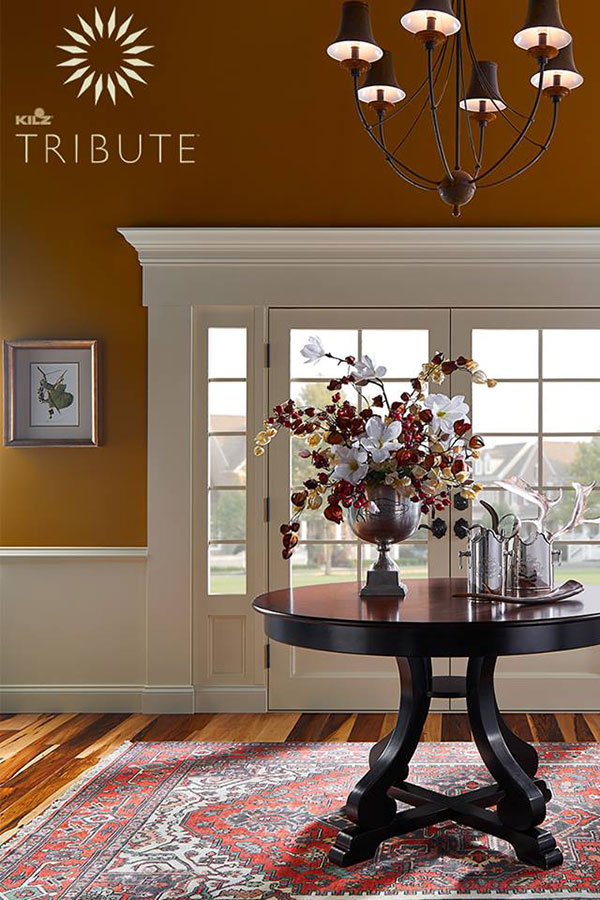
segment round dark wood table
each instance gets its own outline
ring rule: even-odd
[[[600,587],[587,588],[583,593],[555,604],[523,605],[471,601],[465,597],[465,579],[437,579],[409,580],[407,597],[359,597],[360,584],[342,583],[273,591],[257,597],[252,606],[263,615],[268,637],[293,646],[335,652],[396,657],[401,685],[399,712],[394,730],[371,748],[368,771],[348,795],[344,813],[352,824],[338,834],[329,859],[344,867],[372,857],[381,842],[449,819],[509,841],[521,861],[545,870],[562,864],[563,857],[550,831],[541,828],[552,793],[545,781],[536,776],[539,761],[535,749],[509,730],[499,710],[494,691],[494,671],[498,656],[541,653],[600,645]],[[465,697],[474,741],[495,783],[458,795],[446,795],[409,782],[409,763],[419,741],[432,697]],[[467,676],[432,676],[431,657],[468,656]],[[398,812],[396,800],[402,801],[411,808]]]

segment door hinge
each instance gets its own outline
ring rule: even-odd
[[[264,364],[265,368],[270,368],[270,343],[266,342],[264,346]]]
[[[270,666],[270,644],[268,643],[264,645],[264,668],[269,670]]]
[[[264,520],[267,524],[270,520],[270,498],[265,496],[264,501]]]

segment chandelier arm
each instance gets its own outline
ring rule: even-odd
[[[432,57],[433,49],[430,45],[426,47],[427,59],[427,66],[429,97],[429,102],[433,128],[439,156],[447,176],[450,180],[453,180],[453,176],[448,164],[440,131],[437,113],[437,108],[434,96],[432,70]]]
[[[480,189],[494,187],[505,183],[512,180],[520,175],[536,163],[539,159],[549,147],[556,130],[558,119],[558,108],[561,97],[553,97],[553,114],[551,127],[545,142],[541,145],[537,153],[525,164],[511,174],[504,177],[493,182],[479,185]]]
[[[427,95],[422,103],[418,113],[407,131],[390,152],[394,155],[401,148],[417,125],[428,106],[429,100]],[[447,46],[447,42],[445,42],[442,51],[439,55],[434,66],[434,85],[436,84],[442,71],[442,64],[444,59]],[[449,71],[448,71],[445,84],[440,95],[443,97],[449,76]],[[385,118],[386,124],[398,111],[389,115]],[[425,85],[427,81],[427,76],[421,84]]]
[[[404,178],[404,180],[409,180],[402,172],[399,168],[401,164],[387,151],[383,126],[383,117],[380,115],[379,130],[380,136],[379,140],[384,152],[388,163],[394,172]],[[410,180],[410,183],[419,188],[426,191],[432,191],[436,190],[436,187],[428,185],[420,184],[414,181]],[[423,178],[425,176],[417,176]]]
[[[484,149],[484,141],[487,122],[485,121],[479,121],[479,148],[475,158],[475,175],[476,177],[481,169]]]
[[[475,175],[477,175],[481,167],[483,151],[483,144],[481,130],[480,133],[479,152],[476,151],[471,118],[468,112],[465,110],[468,140],[475,165]],[[466,88],[464,70],[464,62],[461,54],[461,78],[462,96],[466,98]]]
[[[354,72],[353,78],[355,101],[359,117],[368,135],[385,155],[386,159],[396,173],[404,180],[413,186],[417,187],[424,190],[432,191],[437,189],[437,182],[422,175],[414,171],[391,155],[384,142],[373,133],[372,128],[367,121],[360,104],[360,100],[358,94],[358,84],[359,72]],[[402,171],[403,169],[415,177],[430,183],[432,187],[421,184]],[[380,120],[380,133],[383,133],[382,123]]]
[[[530,114],[520,133],[514,141],[495,163],[482,173],[475,179],[477,181],[485,177],[497,168],[506,160],[525,138],[527,132],[533,123],[538,109],[543,91],[543,75],[546,64],[546,59],[541,57],[539,65],[539,75],[540,73],[539,83],[534,104]]]
[[[410,103],[426,88],[427,82],[427,76],[425,75],[420,84],[416,87],[412,93],[407,96],[395,110],[387,114],[386,118],[386,122],[388,122],[403,112]],[[435,81],[441,70],[447,47],[447,42],[445,42],[439,53],[434,66],[434,72],[436,72]],[[371,129],[377,126],[372,124]],[[427,104],[427,98],[424,103]]]
[[[473,66],[482,84],[489,90],[491,87],[485,74],[481,69],[473,47],[468,17],[467,0],[463,0],[463,21],[467,46]],[[516,115],[524,119],[528,118],[527,114],[521,112],[508,104],[506,104],[507,108]],[[519,127],[514,125],[504,113],[503,117],[511,124],[513,128],[517,129]],[[496,106],[496,110],[499,114],[504,112]]]
[[[462,48],[461,33],[462,29],[460,29],[454,36],[455,76],[455,132],[454,165],[455,169],[460,169],[461,155],[460,99],[462,64]],[[461,0],[456,0],[456,16],[460,21],[461,15]]]

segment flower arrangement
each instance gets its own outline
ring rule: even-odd
[[[479,456],[484,443],[480,435],[467,436],[472,427],[467,417],[469,409],[462,395],[451,397],[438,393],[424,394],[425,383],[440,384],[456,370],[465,370],[477,384],[495,385],[472,359],[461,356],[452,361],[438,351],[411,382],[411,391],[403,392],[398,399],[389,399],[383,379],[387,368],[375,364],[369,356],[357,360],[352,356],[340,358],[326,351],[319,338],[312,336],[300,352],[309,364],[324,357],[334,360],[346,370],[327,384],[332,401],[322,408],[300,406],[291,399],[275,407],[256,437],[255,456],[261,456],[272,439],[283,429],[305,442],[298,455],[310,462],[315,471],[314,476],[304,481],[302,489],[291,494],[293,516],[280,527],[283,539],[283,558],[290,558],[298,541],[299,521],[304,509],[322,509],[327,521],[339,524],[343,521],[343,510],[352,507],[374,513],[379,509],[369,497],[369,486],[385,484],[420,506],[423,513],[434,514],[449,505],[451,492],[458,487],[466,500],[474,500],[483,487],[471,478],[471,460]],[[343,389],[349,385],[357,394],[357,404],[343,398]],[[377,391],[371,399],[366,398],[363,388],[373,384]]]

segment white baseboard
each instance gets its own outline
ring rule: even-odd
[[[194,688],[190,685],[5,685],[0,688],[0,712],[119,712],[170,713],[192,713],[194,709]]]
[[[259,713],[267,711],[267,694],[266,687],[261,685],[240,686],[230,685],[209,686],[197,685],[195,689],[195,710],[200,713],[205,712],[250,713],[254,712]]]

